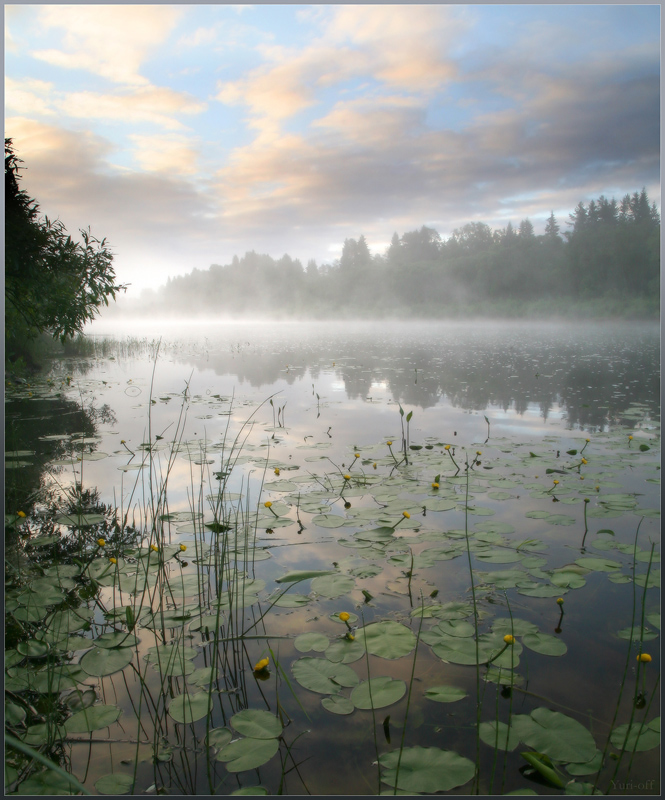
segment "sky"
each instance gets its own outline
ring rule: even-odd
[[[25,166],[22,185],[50,218],[59,218],[72,234],[85,227],[111,244],[118,281],[131,284],[128,296],[164,284],[168,277],[229,262],[249,250],[329,264],[340,255],[344,240],[364,234],[373,253],[384,253],[393,235],[430,225],[444,237],[472,220],[500,228],[528,217],[539,234],[552,210],[563,228],[576,204],[604,195],[618,199],[644,187],[660,209],[660,7],[656,5],[194,5],[9,5],[5,6],[5,128]]]

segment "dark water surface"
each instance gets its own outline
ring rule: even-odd
[[[172,794],[228,794],[241,787],[262,786],[270,793],[369,794],[390,790],[375,761],[399,749],[406,717],[401,785],[424,748],[429,753],[414,772],[438,774],[432,747],[452,752],[480,766],[479,777],[454,783],[449,793],[499,794],[528,787],[543,795],[564,791],[527,775],[521,753],[538,749],[529,735],[506,754],[476,739],[477,720],[510,722],[543,707],[583,725],[605,756],[597,786],[616,794],[659,793],[658,744],[630,755],[607,741],[612,729],[629,722],[652,724],[659,707],[660,454],[659,331],[654,325],[220,323],[111,330],[101,321],[92,330],[89,354],[53,363],[47,376],[7,392],[6,418],[8,512],[31,508],[35,519],[47,517],[47,496],[78,486],[97,492],[91,506],[109,505],[144,537],[144,550],[132,552],[126,530],[96,550],[97,529],[59,522],[53,530],[101,567],[111,552],[128,565],[146,557],[148,542],[168,557],[151,602],[181,616],[175,623],[140,623],[132,664],[106,675],[77,675],[78,684],[94,688],[98,703],[120,707],[120,720],[89,734],[69,733],[61,747],[62,763],[90,788],[105,774],[135,775],[134,794],[155,786]],[[334,615],[347,611],[358,644],[364,626],[390,621],[421,640],[402,654],[391,637],[347,665],[360,681],[385,676],[412,687],[393,703],[332,714],[321,699],[351,696],[352,685],[317,693],[301,683],[293,663],[309,657],[333,664],[321,638],[312,651],[297,636],[312,632],[341,643],[347,627]],[[221,729],[243,708],[270,710],[285,726],[278,753],[257,769],[230,772],[205,743],[208,728]],[[447,604],[472,602],[471,567],[480,631],[504,645],[497,618],[521,620],[546,635],[544,645],[516,633],[514,687],[499,692],[484,661],[459,663],[454,646],[475,618]],[[173,698],[203,690],[181,674],[162,675],[144,660],[150,648],[165,641],[195,648],[184,673],[217,663],[211,713],[186,725],[166,713]],[[107,611],[138,601],[123,577],[101,584],[89,630],[69,632],[92,639],[127,624]],[[215,647],[195,623],[246,573],[246,602],[222,608],[222,638],[241,628],[265,637]],[[294,605],[271,606],[289,570],[323,570],[345,579],[331,587],[308,579],[290,589]],[[71,557],[48,542],[42,551],[19,537],[19,552],[36,561]],[[595,783],[598,768],[583,770],[553,756],[563,780]],[[426,691],[447,684],[467,693],[457,702],[434,702]],[[232,559],[223,576],[216,561],[196,555],[204,544]],[[87,654],[78,637],[70,651],[75,665]],[[256,675],[252,666],[268,655],[269,673]],[[25,585],[16,603],[10,590],[10,609],[25,608]],[[649,636],[638,642],[642,611]],[[224,486],[223,507],[210,500]],[[638,668],[639,649],[653,658]]]

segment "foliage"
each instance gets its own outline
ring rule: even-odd
[[[82,243],[76,242],[67,233],[62,222],[39,217],[39,205],[19,186],[22,161],[16,156],[11,139],[5,139],[5,283],[7,356],[13,361],[25,352],[25,339],[32,340],[44,332],[63,341],[81,331],[85,323],[93,319],[102,305],[107,305],[124,286],[117,284],[112,264],[113,256],[105,240],[99,240],[87,230],[80,229]]]
[[[216,265],[171,279],[157,293],[153,312],[187,313],[194,308],[204,313],[281,317],[411,317],[471,316],[490,312],[495,316],[551,315],[554,307],[563,315],[644,317],[658,315],[660,217],[644,189],[618,201],[602,198],[578,205],[567,223],[573,229],[561,235],[559,222],[552,211],[541,235],[536,235],[531,220],[523,219],[516,228],[509,222],[504,229],[493,230],[484,222],[471,222],[454,231],[446,241],[427,225],[400,236],[395,232],[384,254],[371,254],[365,237],[345,239],[340,259],[319,266],[311,259],[306,268],[286,255],[278,260],[251,251],[226,266]]]

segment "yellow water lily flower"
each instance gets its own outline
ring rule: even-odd
[[[652,657],[647,653],[642,653],[637,656],[637,661],[645,663],[648,663],[652,661]]]
[[[343,477],[345,481],[350,481],[351,479],[351,478],[350,474],[344,474]]]
[[[281,475],[280,474],[280,470],[279,468],[275,468],[274,470],[274,474],[277,476]]]
[[[269,508],[271,508],[272,504],[272,502],[271,501],[267,501],[264,503],[264,507]]]
[[[360,457],[360,453],[354,453],[355,458],[359,458]]]
[[[432,488],[434,489],[438,489],[440,488],[439,483],[433,482],[431,485]]]
[[[392,445],[392,441],[390,440],[386,442],[387,446],[391,447],[390,446]]]
[[[581,461],[581,463],[585,465],[589,463],[588,462],[585,458],[582,458]]]
[[[18,510],[17,515],[19,518],[26,518],[26,516],[25,512],[21,511],[19,511]]]
[[[155,552],[158,552],[159,549],[157,545],[153,544],[150,547],[151,550]]]
[[[631,435],[628,436],[629,441],[632,440],[633,440],[633,436]]]
[[[559,483],[559,481],[555,479],[554,478],[553,483],[554,485],[558,485]]]
[[[109,560],[110,563],[115,565],[116,563],[117,565],[117,559],[114,557],[110,557]]]
[[[187,546],[183,544],[180,544],[180,551],[185,552],[187,548]]]
[[[504,642],[511,645],[515,643],[515,637],[509,634],[508,634],[503,637]]]
[[[266,657],[257,662],[254,667],[254,672],[260,672],[268,668],[269,662],[269,658]]]
[[[350,618],[350,614],[346,612],[340,612],[338,616],[340,620],[341,620],[345,622],[349,620]]]
[[[407,511],[403,511],[402,513],[405,518],[409,519],[410,517],[410,513]]]
[[[564,602],[563,598],[558,598],[556,601],[557,604],[559,605],[563,605],[564,603]]]
[[[481,454],[482,456],[482,452],[480,451],[476,451],[476,455],[480,456]]]
[[[103,538],[99,538],[97,541],[98,546],[100,547],[104,547],[105,545],[105,541]]]
[[[588,439],[587,437],[585,440],[586,443],[589,443],[590,441],[589,437]]]
[[[349,641],[353,641],[355,640],[355,636],[353,634],[349,633],[347,633],[346,637]]]
[[[451,446],[448,444],[447,443],[444,447],[445,450],[448,451],[449,451]]]

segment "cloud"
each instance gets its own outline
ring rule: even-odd
[[[170,135],[137,135],[129,135],[135,145],[134,157],[139,164],[142,170],[149,172],[161,172],[172,175],[193,175],[197,173],[198,153],[191,145],[190,140],[182,136]]]
[[[32,51],[33,57],[62,68],[88,71],[101,76],[113,82],[133,86],[146,86],[150,82],[139,73],[142,63],[155,48],[164,42],[183,13],[182,9],[175,6],[155,5],[44,5],[39,10],[39,23],[45,30],[64,29],[63,48]]]
[[[187,94],[162,87],[147,86],[129,90],[125,90],[112,94],[103,94],[89,91],[68,93],[58,104],[61,110],[69,116],[82,119],[122,120],[126,122],[149,122],[172,130],[185,128],[184,124],[174,118],[175,114],[197,115],[206,109],[206,104]]]
[[[16,112],[43,115],[53,115],[55,112],[49,103],[50,96],[54,87],[52,83],[35,79],[24,79],[19,82],[6,76],[5,81],[5,107]]]

